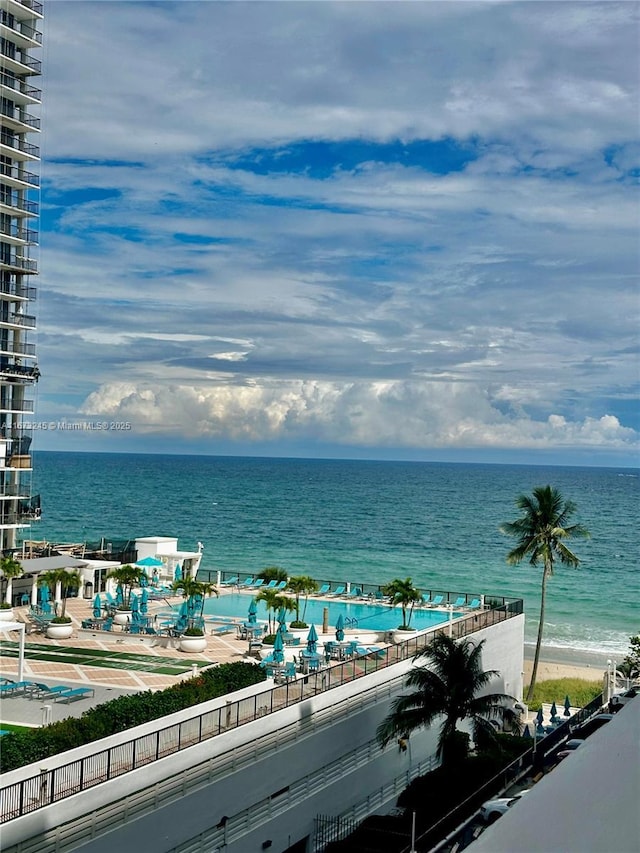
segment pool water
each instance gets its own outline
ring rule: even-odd
[[[305,601],[300,599],[300,617],[309,624],[322,625],[324,608],[329,608],[329,624],[333,627],[341,613],[345,621],[345,627],[376,631],[386,631],[398,628],[402,620],[401,608],[375,604],[337,600],[324,600],[310,599],[304,612]],[[217,616],[243,619],[247,617],[251,596],[238,593],[224,594],[218,598],[213,597],[205,599],[204,614],[209,618]],[[415,609],[411,619],[411,627],[419,630],[433,627],[448,620],[448,613],[435,610]],[[259,600],[257,614],[258,620],[267,620],[267,610],[264,602]],[[287,612],[287,621],[295,620],[295,612]],[[454,613],[454,618],[460,614]]]

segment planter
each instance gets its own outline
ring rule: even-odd
[[[397,644],[417,636],[418,631],[414,629],[407,630],[398,628],[392,632],[393,643]]]
[[[14,621],[14,613],[12,608],[2,608],[0,611],[0,622],[10,622]]]
[[[51,623],[47,626],[46,633],[47,638],[54,639],[67,639],[71,637],[73,632],[73,625],[70,621],[69,623]]]
[[[132,611],[128,610],[129,611],[116,610],[113,620],[115,624],[121,625],[125,625],[131,621]]]
[[[179,647],[181,651],[189,653],[200,653],[206,650],[207,646],[207,640],[205,636],[182,636],[179,641]]]
[[[297,628],[289,626],[288,633],[294,637],[298,637],[301,639],[306,639],[309,633],[310,629],[310,625],[304,628]]]

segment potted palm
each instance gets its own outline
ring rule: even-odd
[[[291,622],[289,627],[291,632],[295,634],[296,630],[303,632],[309,627],[304,619],[306,612],[306,608],[309,594],[318,590],[317,584],[313,578],[304,575],[300,576],[292,577],[289,581],[287,589],[294,593],[295,620]],[[302,620],[300,617],[300,598],[302,594],[305,598],[302,616]]]
[[[5,556],[0,561],[0,570],[6,582],[5,600],[0,603],[0,621],[12,621],[14,617],[12,605],[12,582],[14,578],[20,577],[23,573],[22,565],[12,556]]]
[[[384,587],[382,592],[390,598],[390,602],[393,606],[400,605],[402,613],[402,622],[395,631],[393,637],[395,643],[407,639],[410,633],[415,633],[410,624],[415,604],[423,599],[419,590],[414,586],[410,577],[404,580],[397,578]]]
[[[124,564],[113,570],[107,577],[115,581],[118,587],[116,611],[114,617],[114,623],[124,625],[131,620],[131,598],[134,588],[140,584],[141,577],[143,570],[129,564]]]
[[[78,591],[82,583],[82,578],[77,570],[72,571],[63,568],[50,570],[41,574],[38,579],[38,586],[46,586],[56,594],[59,587],[61,605],[59,614],[52,618],[46,630],[46,637],[53,639],[68,639],[73,634],[73,626],[71,618],[66,615],[66,604],[69,593]]]
[[[204,623],[204,608],[205,598],[212,595],[218,596],[218,590],[213,584],[201,582],[191,578],[181,578],[172,584],[173,591],[180,592],[187,603],[191,602],[191,606],[187,608],[187,627],[180,639],[179,646],[180,650],[190,653],[203,652],[207,646],[207,642],[203,627]]]

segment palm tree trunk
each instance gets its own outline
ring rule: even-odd
[[[547,583],[550,572],[550,566],[545,558],[545,566],[543,571],[543,575],[541,591],[541,601],[538,631],[531,680],[527,692],[525,701],[528,705],[532,698],[536,682],[543,633],[545,612],[546,590]]]

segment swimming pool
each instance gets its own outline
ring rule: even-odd
[[[309,624],[322,625],[324,607],[329,608],[329,624],[333,627],[341,613],[345,621],[345,626],[374,631],[384,631],[397,629],[402,620],[401,608],[382,605],[340,600],[324,600],[310,599],[307,604],[304,620]],[[246,619],[252,597],[246,594],[232,593],[206,599],[204,609],[205,617],[232,617],[242,619]],[[448,613],[436,610],[418,609],[413,612],[411,627],[420,630],[429,628],[447,621],[449,617]],[[267,620],[267,611],[264,601],[258,603],[257,619]],[[304,601],[300,600],[300,618],[303,619]],[[286,617],[288,622],[295,618],[295,613],[289,612]],[[454,613],[454,618],[460,614]]]

